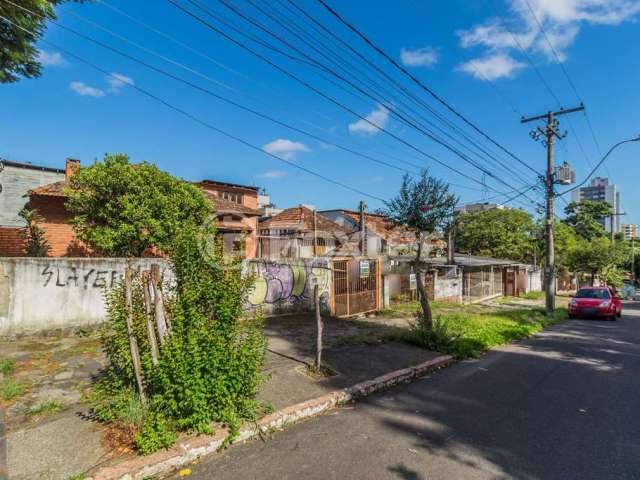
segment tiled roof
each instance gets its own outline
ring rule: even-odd
[[[43,196],[66,197],[64,190],[71,184],[66,180],[56,182],[52,183],[43,185],[35,188],[29,191],[29,195]]]
[[[254,193],[257,193],[258,187],[219,181],[205,179],[201,181],[195,183],[203,188],[207,186],[218,187],[230,187],[236,189],[240,189],[249,190]]]
[[[250,208],[240,204],[226,200],[208,191],[204,190],[204,192],[207,197],[212,202],[215,213],[237,213],[247,215],[255,216],[259,216],[260,214],[258,210]]]
[[[308,232],[313,230],[313,223],[314,211],[308,208],[303,206],[286,209],[283,212],[259,223],[260,230],[267,229],[286,229],[295,230],[301,232]],[[345,235],[350,232],[346,229],[334,222],[327,219],[318,213],[316,216],[316,230],[318,231],[330,233],[338,235]]]

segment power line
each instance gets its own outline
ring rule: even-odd
[[[154,100],[192,120],[222,135],[246,146],[247,147],[260,152],[288,165],[298,169],[323,180],[358,194],[380,201],[384,202],[385,200],[375,195],[367,193],[338,181],[288,160],[266,151],[260,147],[217,127],[174,105],[147,90],[129,82],[125,82],[125,85]],[[90,61],[73,53],[51,41],[45,40],[41,40],[71,57],[85,64],[107,76],[108,78],[119,79],[114,74]],[[30,34],[34,34],[34,32],[24,27],[1,15],[1,19]],[[0,0],[21,8],[21,7],[8,0]]]
[[[560,67],[567,81],[579,102],[584,104],[583,100],[577,89],[577,88],[560,58],[553,44],[550,40],[542,23],[534,11],[529,1],[525,0],[525,2],[532,16],[536,22],[557,63]],[[587,111],[586,109],[582,111],[584,115],[593,140],[599,155],[602,156],[602,152]],[[605,164],[605,169],[607,170],[607,174],[610,176],[608,169]]]
[[[217,0],[237,15],[282,43],[291,49],[300,54],[321,69],[341,80],[349,85],[364,96],[383,105],[385,102],[378,97],[373,96],[354,83],[338,73],[313,59],[304,52],[267,28],[256,20],[245,14],[225,0]],[[452,152],[478,169],[485,172],[502,183],[513,189],[513,187],[492,173],[488,172],[476,162],[446,142],[435,135],[434,133],[410,120],[403,114],[399,113],[393,105],[387,104],[385,106],[390,112],[404,123],[420,132]],[[219,18],[207,7],[203,7],[198,0],[188,0],[190,3],[195,5],[206,13],[211,15],[215,18]],[[277,48],[270,47],[271,50],[279,51]]]
[[[391,107],[395,110],[397,104],[401,105],[420,119],[463,148],[475,155],[480,155],[451,135],[406,104],[403,99],[399,99],[372,79],[357,66],[340,56],[334,51],[314,38],[306,31],[296,25],[296,20],[286,16],[271,5],[270,7],[274,14],[281,18],[276,18],[253,0],[248,1],[259,11],[296,37],[301,40],[325,58],[334,63],[342,70],[362,82],[368,81],[368,87],[378,92],[382,90],[387,97],[392,99]],[[382,72],[374,65],[355,51],[358,56],[363,59],[368,66],[373,66],[385,79],[391,83],[393,88],[399,89],[401,93],[419,106],[424,108],[454,131],[460,135],[468,142],[488,157],[482,159],[495,163],[499,168],[510,172],[527,184],[530,180],[525,180],[520,174],[481,146],[432,108],[420,102],[416,102],[412,95]],[[301,7],[293,3],[294,7],[304,16],[300,19],[317,32],[316,24],[325,29],[324,25],[318,23],[314,18],[309,16]],[[316,45],[328,51],[333,58],[318,49]],[[333,34],[333,37],[343,44],[343,40]],[[348,50],[353,51],[352,47],[347,44]],[[324,31],[318,32],[326,38]],[[301,33],[296,33],[293,28],[297,29]],[[282,6],[284,2],[277,1]]]
[[[538,172],[525,162],[520,159],[483,131],[454,108],[447,102],[413,75],[373,42],[352,24],[346,20],[335,10],[323,0],[317,0],[321,5],[350,30],[360,37],[364,42],[381,55],[395,67],[455,115],[481,135],[506,153],[511,157],[538,175]]]
[[[250,53],[292,79],[348,112],[375,128],[390,136],[404,145],[462,176],[475,182],[480,183],[478,180],[449,165],[436,157],[427,153],[423,150],[410,143],[381,126],[375,124],[349,107],[335,99],[289,71],[263,55],[257,52],[243,43],[191,11],[187,9],[174,0],[166,0],[181,11],[236,45]],[[506,183],[498,178],[491,172],[487,172],[488,174],[502,183]],[[516,189],[507,183],[508,187],[515,191]],[[192,0],[189,3],[194,3]]]
[[[509,26],[503,16],[498,13],[498,12],[494,2],[494,9],[503,26],[507,30],[514,41],[517,47],[525,58],[527,62],[534,70],[543,85],[550,95],[555,101],[558,108],[562,107],[560,100],[526,51],[518,39],[517,36]],[[579,138],[571,120],[572,119],[568,119],[569,125],[577,144],[587,163],[590,167],[592,164]]]

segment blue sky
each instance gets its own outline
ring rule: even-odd
[[[0,157],[59,167],[66,157],[80,158],[85,165],[107,152],[127,152],[134,161],[146,160],[188,180],[211,179],[264,186],[276,204],[285,207],[307,202],[322,208],[356,208],[361,195],[315,177],[214,132],[130,88],[129,82],[209,123],[300,166],[377,197],[390,198],[399,188],[402,172],[355,156],[245,112],[50,25],[44,38],[62,48],[42,42],[43,77],[0,87]],[[640,134],[639,0],[419,0],[335,2],[329,3],[412,73],[483,130],[536,170],[544,169],[545,149],[529,137],[531,125],[521,126],[519,116],[542,113],[557,106],[544,81],[565,108],[579,103],[548,44],[552,44],[587,108],[593,128],[603,153],[615,142]],[[415,172],[402,161],[430,168],[432,173],[452,183],[463,202],[490,198],[510,188],[480,171],[393,116],[404,108],[397,89],[378,102],[339,84],[339,80],[259,46],[255,48],[370,121],[488,187],[450,171],[309,90],[214,33],[164,0],[155,2],[153,10],[142,0],[108,0],[91,4],[66,4],[58,8],[59,22],[223,96],[333,142]],[[505,183],[518,188],[534,181],[533,174],[456,119],[341,25],[314,0],[297,3],[396,80],[524,178],[477,156],[472,157]],[[600,174],[611,177],[621,188],[626,222],[640,223],[639,192],[636,186],[640,168],[640,144],[630,144],[616,151]],[[580,180],[600,157],[583,113],[560,119],[569,136],[557,146],[557,161],[570,161]],[[233,4],[326,65],[328,61],[243,0]],[[235,14],[217,0],[199,0],[217,14],[260,41],[277,42]],[[302,25],[302,18],[286,0],[259,2],[275,15],[286,15]],[[107,76],[77,61],[62,49],[87,58],[115,76]],[[422,109],[420,117],[433,122],[458,141],[458,135]],[[179,41],[182,46],[122,15],[111,6]],[[371,81],[385,83],[379,73],[359,64]],[[531,210],[540,193],[529,192],[530,199],[516,204]],[[380,200],[364,198],[372,209],[381,206]],[[333,52],[344,52],[337,43],[326,44]],[[179,1],[205,18],[188,0]],[[96,24],[121,36],[116,39]],[[122,38],[146,47],[142,51]],[[150,49],[171,61],[152,56]],[[307,24],[305,34],[316,34]],[[345,76],[355,72],[335,70]]]

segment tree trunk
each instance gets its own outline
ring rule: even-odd
[[[590,286],[594,286],[595,278],[595,273],[593,272],[591,272],[590,279]]]
[[[133,330],[133,311],[132,288],[132,272],[128,264],[125,271],[125,296],[127,312],[126,321],[127,332],[134,373],[139,395],[142,402],[146,404],[146,397],[142,374],[142,370],[138,346]]]
[[[315,364],[315,370],[319,372],[321,368],[322,355],[323,345],[323,323],[320,310],[320,300],[319,289],[318,285],[314,285],[314,297],[315,313],[317,329],[316,353]]]
[[[168,331],[167,319],[165,318],[164,305],[162,296],[162,292],[160,288],[160,282],[159,265],[154,263],[151,267],[151,282],[153,291],[155,319],[160,343],[162,345]]]
[[[159,356],[158,343],[153,318],[154,320],[154,315],[152,309],[150,289],[150,280],[148,272],[142,272],[142,281],[145,309],[145,318],[150,347],[151,355],[153,364],[157,366]]]
[[[425,325],[427,325],[430,330],[432,329],[432,314],[431,310],[422,275],[422,262],[421,258],[422,252],[422,234],[417,232],[416,237],[418,243],[416,260],[415,265],[418,294]]]

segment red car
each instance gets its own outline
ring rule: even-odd
[[[592,317],[605,318],[613,320],[622,316],[622,303],[621,299],[614,291],[607,287],[582,287],[571,300],[569,304],[569,318],[584,317]]]

